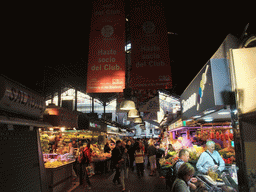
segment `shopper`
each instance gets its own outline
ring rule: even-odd
[[[122,162],[123,161],[122,158],[121,145],[122,145],[120,140],[119,140],[117,141],[116,142],[116,147],[113,149],[112,154],[112,159],[113,165],[116,171],[113,181],[113,185],[114,183],[115,185],[117,180],[119,186],[121,184],[120,181],[120,165]]]
[[[150,176],[154,176],[152,175],[156,174],[156,168],[157,170],[156,163],[156,149],[154,145],[154,140],[151,139],[149,142],[149,146],[147,150],[147,153],[150,164],[151,172],[150,171]]]
[[[128,179],[128,175],[129,161],[129,154],[126,152],[128,151],[126,147],[124,150],[124,153],[122,155],[122,162],[120,166],[120,173],[121,177],[119,178],[121,178],[121,182],[123,189],[122,191],[125,191],[125,184],[124,180],[125,178]]]
[[[174,182],[172,186],[172,192],[190,192],[190,191],[189,187],[188,182],[192,177],[194,175],[195,171],[194,167],[191,164],[187,163],[183,163],[180,167],[177,174],[177,177]]]
[[[181,149],[179,152],[179,158],[175,165],[175,170],[177,174],[179,168],[183,163],[187,163],[189,159],[189,151],[186,149]]]
[[[134,145],[132,143],[133,140],[128,140],[127,143],[126,148],[128,149],[129,159],[130,160],[129,163],[130,164],[129,167],[131,171],[134,171],[134,159],[135,161],[134,154],[135,150],[134,149]]]
[[[110,153],[111,151],[109,144],[109,142],[107,141],[104,147],[104,153]]]
[[[189,158],[189,151],[186,149],[181,149],[179,152],[179,158],[175,165],[175,173],[178,173],[178,171],[181,165],[188,162]],[[187,183],[189,187],[193,190],[196,190],[196,188],[195,184],[194,184],[189,181]]]
[[[144,152],[142,146],[143,145],[139,142],[138,141],[135,147],[135,154],[134,152],[136,166],[137,172],[138,177],[141,178],[139,177],[144,176]]]
[[[83,177],[85,174],[87,185],[88,183],[88,187],[86,188],[91,189],[91,183],[89,179],[89,175],[88,168],[86,168],[90,165],[91,161],[91,155],[90,142],[88,142],[87,145],[83,151],[83,153],[81,153],[80,161],[82,165],[82,167]]]

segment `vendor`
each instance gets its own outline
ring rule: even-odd
[[[206,151],[201,154],[199,159],[196,165],[197,168],[200,173],[207,174],[210,167],[214,167],[218,169],[219,172],[223,171],[225,167],[225,163],[221,156],[220,156],[219,152],[215,150],[215,142],[211,141],[207,141],[206,145],[207,149]]]

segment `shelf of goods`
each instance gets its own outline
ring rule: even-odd
[[[100,145],[94,144],[92,145],[91,146],[92,152],[91,154],[92,158],[92,162],[103,161],[111,158],[111,153],[104,153],[102,149],[102,147],[98,146]]]
[[[73,163],[76,161],[67,154],[63,155],[53,154],[44,154],[44,157],[46,172],[48,180],[49,191],[52,192],[59,192],[64,191],[70,188],[72,184],[72,173]]]

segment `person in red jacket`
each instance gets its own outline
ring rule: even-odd
[[[82,164],[82,171],[83,175],[87,176],[86,177],[86,181],[88,185],[88,189],[91,189],[91,183],[89,179],[89,174],[87,169],[86,168],[90,165],[91,161],[91,155],[90,142],[88,142],[87,145],[83,151],[83,153],[81,153],[81,155],[79,159],[80,159],[80,163]]]

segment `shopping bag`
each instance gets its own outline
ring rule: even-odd
[[[93,176],[95,174],[91,166],[87,166],[86,169],[87,173],[89,177]]]
[[[110,174],[110,177],[106,180],[113,181],[114,177],[116,173],[116,172],[115,170],[111,176]]]

